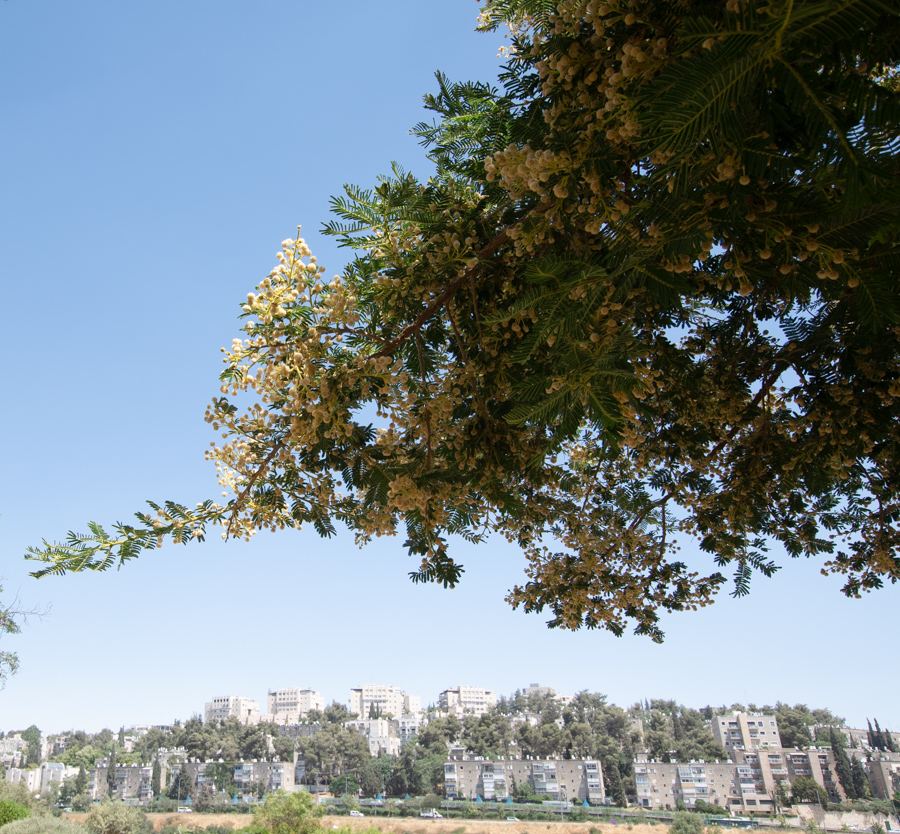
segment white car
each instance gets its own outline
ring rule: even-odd
[[[366,816],[364,814],[357,810],[352,810],[348,813],[352,817],[362,817]]]
[[[425,810],[420,813],[420,818],[428,818],[441,819],[443,818],[441,814],[435,810]]]

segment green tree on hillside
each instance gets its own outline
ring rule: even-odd
[[[158,758],[154,758],[151,774],[151,794],[154,799],[160,796],[161,792],[161,766]]]
[[[809,777],[799,776],[792,781],[791,786],[792,802],[813,803],[821,804],[826,811],[828,807],[828,796],[826,790],[813,779]]]
[[[108,758],[106,775],[108,796],[113,799],[116,796],[117,788],[117,758],[115,748],[113,748]]]
[[[851,776],[855,798],[862,800],[868,799],[871,795],[868,778],[865,770],[858,758],[854,754],[851,758],[850,764]]]
[[[828,736],[835,762],[835,770],[842,788],[849,799],[857,799],[858,797],[852,775],[851,763],[844,746],[842,734],[831,727]]]

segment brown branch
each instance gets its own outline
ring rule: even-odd
[[[485,341],[480,318],[480,313],[476,295],[474,281],[471,275],[468,281],[469,290],[480,344],[483,351],[486,350]]]
[[[426,437],[426,467],[429,471],[432,467],[433,458],[432,439],[431,414],[426,401],[423,409],[425,417]],[[420,333],[416,330],[415,339],[418,356],[420,372],[424,393],[428,394],[428,388],[425,373],[425,365]]]
[[[226,536],[230,535],[233,524],[239,510],[241,504],[255,483],[267,468],[277,454],[284,450],[283,442],[277,441],[272,450],[263,462],[253,473],[249,479],[245,487],[235,499],[235,507],[231,515],[226,531]]]
[[[485,430],[491,445],[495,442],[486,405],[480,392],[478,379],[476,378],[473,383],[474,387],[474,398],[481,416],[484,422]],[[459,331],[452,314],[451,306],[449,302],[445,305],[448,318],[451,325],[463,362],[468,365],[468,354]]]
[[[394,350],[420,329],[432,316],[439,309],[451,298],[463,283],[473,277],[479,265],[468,267],[451,281],[411,323],[404,328],[398,336],[390,340],[376,353],[371,356],[373,359],[392,354]],[[480,261],[485,260],[493,256],[509,238],[508,232],[518,224],[516,223],[508,225],[474,256]],[[544,202],[531,211],[532,215],[546,213],[556,203],[552,202]]]

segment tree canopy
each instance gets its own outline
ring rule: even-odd
[[[436,120],[415,127],[436,167],[426,183],[396,167],[371,190],[348,186],[327,229],[355,254],[345,271],[329,280],[302,237],[284,240],[277,264],[242,305],[245,333],[226,350],[220,390],[205,417],[223,439],[209,451],[227,499],[190,506],[167,501],[110,532],[99,526],[29,551],[42,565],[34,575],[111,567],[163,542],[201,540],[212,523],[234,537],[310,524],[327,537],[341,521],[363,542],[404,532],[408,551],[421,560],[411,578],[454,585],[463,572],[448,551],[454,535],[476,542],[498,533],[521,547],[527,559],[526,582],[511,589],[508,601],[529,611],[551,611],[551,627],[625,629],[662,639],[658,613],[707,606],[734,573],[733,594],[745,594],[753,571],[770,575],[778,568],[767,552],[774,540],[792,557],[813,557],[822,571],[845,576],[844,593],[853,597],[899,579],[900,300],[896,233],[900,230],[900,102],[896,88],[900,27],[896,4],[874,0],[682,0],[489,0],[482,6],[481,27],[509,26],[513,36],[499,87],[438,77],[438,91],[425,99]],[[680,548],[692,540],[709,556],[709,567],[696,572],[681,559]]]

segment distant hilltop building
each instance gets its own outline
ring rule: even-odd
[[[454,689],[447,689],[440,693],[438,705],[440,710],[445,711],[460,718],[465,714],[480,716],[485,714],[495,707],[497,703],[497,696],[493,691],[478,687],[464,686],[460,685]]]
[[[283,688],[268,692],[267,701],[267,719],[279,724],[295,724],[306,718],[309,712],[315,710],[322,711],[325,707],[324,698],[320,692],[311,689],[289,688]]]
[[[730,753],[735,750],[752,750],[769,747],[782,747],[776,715],[750,714],[739,712],[715,715],[712,721],[712,729],[715,739]]]
[[[223,696],[215,697],[209,702],[205,704],[204,715],[204,723],[208,724],[225,720],[232,717],[244,724],[257,724],[260,720],[258,703],[252,699],[241,696]]]
[[[350,690],[350,711],[356,714],[359,719],[390,717],[399,718],[405,714],[413,714],[421,711],[421,698],[417,696],[411,696],[399,688],[392,685],[367,684]]]
[[[527,698],[533,696],[554,698],[560,705],[565,706],[569,704],[574,700],[574,696],[558,694],[554,688],[547,686],[542,686],[537,683],[533,683],[523,689],[523,695]]]
[[[527,697],[535,696],[546,697],[556,697],[556,692],[554,688],[547,686],[542,686],[538,683],[533,683],[523,689],[523,694]]]

